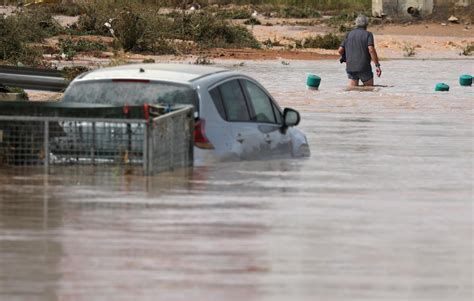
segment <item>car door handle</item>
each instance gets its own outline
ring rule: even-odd
[[[266,134],[264,139],[266,143],[267,142],[269,145],[272,141],[272,140],[269,134]]]
[[[245,139],[244,139],[240,133],[238,135],[237,133],[236,141],[240,143],[243,143]]]

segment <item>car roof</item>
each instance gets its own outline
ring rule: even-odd
[[[114,67],[100,68],[84,74],[76,78],[74,81],[80,81],[123,78],[132,79],[157,80],[180,83],[190,83],[199,78],[219,73],[227,72],[231,72],[230,70],[223,68],[190,64],[130,64],[121,66]]]

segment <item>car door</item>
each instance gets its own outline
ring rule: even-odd
[[[266,143],[263,139],[263,135],[255,123],[251,121],[249,106],[240,82],[238,79],[232,79],[218,85],[209,90],[211,96],[218,109],[220,106],[224,109],[219,111],[223,118],[228,122],[231,134],[230,149],[230,154],[220,154],[225,156],[235,156],[244,159],[254,159],[260,156],[262,148],[266,147]]]
[[[250,115],[250,120],[254,123],[261,134],[266,144],[264,150],[269,152],[270,155],[291,155],[291,138],[287,131],[282,131],[282,114],[277,105],[273,101],[271,97],[258,85],[256,83],[246,79],[241,79],[240,82],[249,105]]]

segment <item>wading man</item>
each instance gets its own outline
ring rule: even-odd
[[[365,86],[373,86],[374,84],[373,74],[371,66],[371,60],[375,63],[377,77],[380,77],[382,73],[374,43],[374,38],[372,32],[367,31],[368,19],[365,15],[359,15],[356,20],[356,28],[347,34],[338,51],[341,56],[341,63],[346,61],[346,70],[349,80],[349,86],[358,86],[359,79],[363,84]]]

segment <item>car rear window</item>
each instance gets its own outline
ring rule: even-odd
[[[198,97],[195,91],[191,87],[172,83],[141,80],[133,80],[119,79],[121,80],[84,81],[71,84],[66,91],[63,98],[64,102],[99,104],[122,105],[126,104],[133,105],[138,105],[146,103],[155,104],[168,104],[172,105],[179,104],[193,104],[196,108],[198,101]]]

